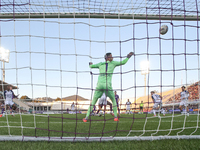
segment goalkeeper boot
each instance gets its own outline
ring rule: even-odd
[[[114,121],[118,121],[120,120],[116,117],[115,119],[114,117]]]
[[[87,119],[83,118],[83,122],[87,122]]]

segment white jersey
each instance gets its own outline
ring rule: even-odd
[[[153,107],[154,109],[158,107],[159,104],[160,108],[162,107],[162,101],[160,95],[156,94],[154,94],[153,93],[152,98],[154,102],[154,106]]]
[[[11,90],[9,91],[6,90],[5,93],[5,100],[8,101],[12,101],[13,97],[13,92]]]
[[[71,110],[75,110],[75,104],[72,104],[71,106]]]
[[[185,90],[186,91],[182,91],[180,94],[181,96],[181,100],[187,100],[189,96],[189,92]]]
[[[126,109],[129,110],[130,110],[130,108],[131,102],[129,101],[130,102],[126,102]]]
[[[186,91],[182,91],[181,94],[180,92],[181,98],[180,97],[181,101],[179,105],[183,106],[181,105],[186,106],[189,104],[187,104],[187,100],[189,96],[189,92],[185,90]]]
[[[156,94],[154,94],[153,93],[152,98],[155,104],[157,101],[161,101],[161,99],[160,95]]]
[[[107,105],[107,98],[104,92],[103,94],[99,100],[99,105]]]

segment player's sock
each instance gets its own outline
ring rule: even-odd
[[[156,116],[156,112],[157,111],[153,110],[154,116]]]
[[[166,110],[162,109],[162,112],[165,117],[165,111]]]
[[[5,110],[3,113],[3,117],[5,117]]]
[[[114,116],[117,117],[117,107],[113,107]]]
[[[93,108],[93,106],[90,106],[88,109],[86,116],[87,117],[89,117]]]
[[[118,107],[118,114],[120,114],[120,109]]]
[[[98,110],[96,114],[98,114],[100,110]]]

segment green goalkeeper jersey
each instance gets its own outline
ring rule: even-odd
[[[90,65],[90,68],[99,68],[99,74],[100,72],[98,79],[98,83],[112,83],[112,75],[114,70],[116,66],[118,66],[126,64],[126,62],[127,62],[129,58],[127,58],[122,61],[111,61],[110,63],[110,61],[98,63],[99,64],[94,64]]]

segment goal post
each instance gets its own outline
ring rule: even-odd
[[[59,18],[74,18],[75,15],[75,18],[95,18],[104,19],[102,18],[109,19],[117,19],[119,18],[119,14],[115,14],[113,13],[109,14],[97,13],[93,13],[88,15],[87,13],[73,13],[75,14],[69,13],[30,13],[20,13],[13,15],[13,13],[2,13],[0,16],[1,19],[8,19],[14,18],[19,19],[32,18],[30,19],[42,18],[46,17],[44,18],[58,18],[59,15]],[[178,20],[182,21],[183,20],[192,21],[196,21],[200,19],[199,16],[195,15],[189,16],[191,15],[186,16],[180,15],[162,15],[158,16],[156,15],[134,14],[134,17],[133,14],[120,14],[120,19],[132,19],[147,20],[145,19],[152,20]]]
[[[0,141],[97,141],[128,140],[155,140],[178,139],[200,139],[199,118],[200,69],[199,62],[199,9],[200,5],[199,0],[147,0],[143,1],[133,0],[126,1],[118,0],[107,1],[85,0],[14,0],[10,1],[0,0],[0,46],[10,50],[10,61],[0,68],[5,71],[5,82],[3,82],[4,72],[1,72],[1,90],[5,91],[5,83],[17,88],[17,91],[13,90],[16,95],[20,94],[19,99],[14,100],[18,107],[13,118],[9,112],[5,112],[5,117],[0,117]],[[105,115],[95,115],[97,109],[92,112],[87,122],[81,121],[85,116],[94,96],[96,85],[100,74],[97,69],[89,68],[89,62],[96,64],[105,62],[104,55],[111,51],[114,61],[121,61],[126,58],[130,51],[134,53],[125,65],[117,67],[112,75],[112,88],[119,96],[119,122],[114,122],[110,112],[112,111],[111,102],[108,97],[108,104]],[[151,91],[162,97],[162,107],[167,115],[163,115],[160,107],[154,108]],[[180,108],[182,87],[184,85],[189,94],[188,99],[184,107]],[[140,64],[143,60],[149,62],[148,71],[144,78],[141,74]],[[168,32],[163,35],[159,34],[159,30],[162,25],[168,25]],[[0,110],[4,108],[5,99],[0,99]],[[131,103],[131,112],[127,111],[127,103],[129,99]],[[156,116],[152,116],[155,108]],[[188,107],[188,113],[184,113]],[[95,107],[98,108],[98,102]]]

